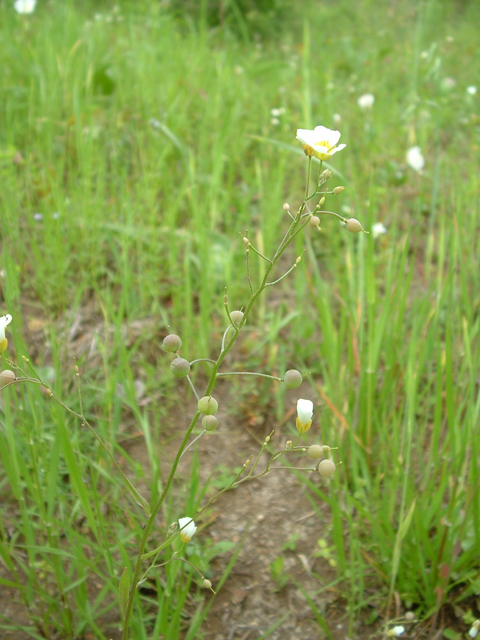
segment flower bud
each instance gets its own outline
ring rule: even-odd
[[[321,461],[318,467],[318,471],[321,476],[327,478],[333,476],[336,469],[336,466],[332,460],[325,459]]]
[[[354,218],[351,218],[346,221],[346,227],[349,232],[353,233],[357,233],[363,231],[362,225],[361,224],[358,220]]]
[[[294,389],[298,387],[303,382],[303,378],[300,372],[296,370],[289,370],[285,373],[284,380],[285,386],[289,389]]]
[[[203,582],[203,588],[208,589],[212,589],[212,584],[210,580],[206,579],[204,579]]]
[[[323,457],[324,452],[323,451],[323,447],[319,445],[315,444],[309,447],[307,451],[307,455],[311,458],[313,459],[317,459]]]
[[[168,334],[164,339],[162,345],[164,350],[168,352],[175,353],[181,348],[182,344],[182,340],[178,335],[174,334]]]
[[[190,369],[190,364],[186,359],[177,357],[171,363],[170,368],[172,373],[175,377],[180,378],[186,377],[189,373]]]
[[[230,313],[230,317],[235,326],[239,326],[238,325],[241,321],[244,315],[245,314],[241,311],[239,310],[235,310]]]
[[[332,173],[330,170],[326,169],[320,174],[318,184],[320,185],[324,183],[329,179],[331,178],[332,174]]]
[[[0,388],[2,388],[16,379],[16,376],[14,372],[10,370],[5,370],[1,372],[0,373]]]
[[[182,542],[185,543],[189,542],[194,535],[197,529],[197,528],[192,518],[187,517],[179,519],[178,523],[180,528],[180,537]]]
[[[290,440],[288,440],[285,445],[285,449],[288,450],[290,450],[293,446],[293,442]]]
[[[202,425],[205,430],[211,432],[217,429],[218,425],[218,419],[213,415],[205,415],[202,420]]]
[[[309,222],[309,223],[312,227],[316,227],[318,228],[320,224],[320,218],[316,216],[311,216]]]
[[[324,195],[319,201],[318,205],[321,207],[325,202],[326,199]]]
[[[345,187],[343,186],[338,186],[333,189],[333,194],[337,195],[344,191],[345,189]]]
[[[218,408],[218,402],[211,396],[203,396],[198,402],[197,406],[199,411],[207,416],[213,415],[217,412]]]
[[[288,212],[289,210],[290,212],[290,205],[288,203],[284,203],[283,206],[284,211]]]
[[[312,423],[313,411],[313,401],[302,399],[297,400],[297,414],[296,425],[298,430],[301,435],[308,431]]]

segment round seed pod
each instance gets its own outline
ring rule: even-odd
[[[206,579],[204,579],[203,582],[203,587],[207,589],[211,589],[212,588],[212,584],[210,580]]]
[[[300,372],[297,370],[291,369],[293,370],[289,370],[285,373],[284,380],[285,386],[289,389],[294,389],[298,387],[303,382],[303,378]]]
[[[413,612],[409,611],[405,613],[405,619],[410,622],[414,620],[415,619],[415,615]]]
[[[310,218],[309,223],[312,227],[318,227],[320,224],[320,218],[317,216],[313,216],[313,214]]]
[[[217,412],[218,408],[218,402],[211,396],[203,396],[198,402],[197,406],[199,411],[207,416],[213,415]]]
[[[313,444],[308,448],[307,453],[308,456],[313,459],[317,459],[323,457],[324,454],[322,446],[315,444]]]
[[[171,363],[170,367],[172,374],[176,377],[181,378],[185,377],[189,374],[190,368],[190,364],[186,359],[177,357]]]
[[[181,348],[182,344],[182,340],[178,335],[174,334],[168,334],[164,339],[162,345],[164,350],[168,352],[175,353]]]
[[[235,310],[230,313],[230,317],[232,321],[235,325],[238,325],[241,321],[244,315],[245,314],[241,311],[239,310]]]
[[[354,233],[358,233],[362,231],[363,231],[362,225],[361,224],[358,220],[354,218],[351,218],[346,221],[346,227],[349,232]]]
[[[205,415],[202,420],[202,425],[204,429],[211,432],[217,429],[219,423],[217,418],[213,415]]]
[[[16,379],[16,376],[14,372],[10,370],[5,370],[1,372],[0,373],[0,388],[4,387],[5,386]]]
[[[333,476],[336,469],[336,466],[332,460],[326,459],[321,461],[318,467],[318,471],[321,476],[327,478]]]

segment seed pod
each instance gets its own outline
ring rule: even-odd
[[[0,388],[2,388],[8,384],[16,379],[16,376],[14,372],[10,370],[5,370],[1,372],[0,373]]]
[[[318,227],[320,224],[320,218],[317,216],[313,216],[313,214],[310,218],[309,223],[312,227]]]
[[[207,589],[211,589],[212,588],[212,584],[210,580],[206,579],[204,579],[203,582],[203,587]]]
[[[186,359],[177,357],[172,362],[170,366],[171,371],[174,376],[180,378],[186,377],[189,373],[190,369],[190,364]]]
[[[349,232],[354,233],[358,233],[362,231],[363,231],[362,225],[361,224],[358,220],[354,218],[351,218],[346,221],[346,227]]]
[[[211,396],[203,396],[198,402],[197,407],[200,412],[207,416],[213,415],[217,412],[218,408],[218,402]]]
[[[318,471],[321,476],[327,478],[333,476],[336,469],[336,466],[332,460],[325,459],[321,461],[318,467]]]
[[[285,373],[284,380],[285,386],[289,389],[294,389],[298,387],[302,383],[303,379],[301,373],[297,370],[289,370]]]
[[[181,348],[182,344],[182,340],[178,335],[174,334],[168,334],[164,339],[162,345],[164,350],[168,352],[175,353]]]
[[[337,195],[344,191],[345,189],[345,187],[343,186],[338,186],[333,189],[333,194]]]
[[[204,429],[211,432],[217,429],[218,425],[218,419],[213,415],[205,415],[202,420],[202,425]]]
[[[319,445],[315,444],[309,447],[307,451],[307,455],[311,458],[313,459],[317,459],[323,457],[324,452],[323,451],[323,447]]]
[[[245,314],[241,311],[239,310],[235,310],[230,313],[230,317],[234,325],[238,325],[241,321],[244,315]]]
[[[284,211],[290,211],[290,205],[288,203],[284,203],[283,206]]]

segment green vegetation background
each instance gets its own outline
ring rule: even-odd
[[[318,396],[323,438],[339,443],[343,464],[328,495],[311,485],[312,494],[331,503],[333,518],[330,534],[344,587],[351,630],[367,602],[380,611],[394,592],[423,615],[432,615],[444,602],[462,601],[479,592],[480,523],[478,466],[480,401],[479,392],[479,96],[465,91],[480,78],[477,50],[480,9],[476,2],[338,2],[110,3],[39,2],[32,16],[19,16],[7,1],[0,4],[0,213],[2,314],[11,313],[9,357],[29,354],[53,388],[74,409],[78,402],[72,383],[71,355],[79,352],[85,409],[97,419],[100,433],[121,456],[125,405],[145,434],[152,468],[147,472],[131,459],[131,471],[155,493],[159,474],[157,440],[179,397],[159,344],[168,327],[181,335],[188,358],[211,356],[224,328],[223,295],[227,285],[232,307],[241,307],[247,294],[242,235],[248,228],[252,241],[268,256],[278,243],[284,218],[283,201],[295,208],[303,194],[306,163],[294,131],[320,124],[339,129],[347,148],[332,159],[333,185],[344,184],[346,192],[326,202],[331,209],[359,218],[367,229],[382,221],[388,232],[380,237],[350,235],[331,217],[299,239],[290,260],[306,249],[300,268],[261,304],[246,335],[242,365],[281,374],[291,366],[313,373],[309,379]],[[0,429],[1,553],[11,584],[21,588],[39,628],[55,628],[71,639],[87,628],[103,634],[94,621],[113,605],[119,554],[127,564],[132,536],[121,509],[102,523],[87,561],[75,515],[91,507],[98,517],[105,503],[115,504],[122,492],[101,455],[82,428],[46,402],[36,388],[4,390]],[[257,388],[259,406],[275,395],[277,418],[285,414],[282,388]],[[421,176],[406,165],[406,150],[419,144],[427,162]],[[106,586],[93,604],[86,591],[87,569],[99,573]],[[172,612],[165,603],[162,619],[146,616],[140,634],[163,625]],[[49,565],[57,591],[43,590],[40,568]],[[138,378],[154,401],[146,410],[138,404]],[[376,96],[372,109],[363,111],[356,102],[364,92]],[[190,504],[200,501],[198,486],[192,481]],[[73,597],[73,616],[57,604]],[[255,277],[261,276],[262,262],[251,267]],[[182,625],[179,619],[170,632],[173,639]],[[40,615],[33,605],[44,598]],[[25,558],[15,545],[26,545]],[[82,488],[82,476],[93,480]]]

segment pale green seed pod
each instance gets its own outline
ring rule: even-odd
[[[307,455],[311,458],[313,459],[317,459],[322,458],[324,454],[322,446],[315,444],[309,447],[307,451]]]
[[[185,377],[189,374],[190,370],[190,364],[186,359],[177,357],[171,363],[170,367],[172,374],[176,377],[181,378]]]
[[[325,459],[321,461],[318,467],[318,471],[321,476],[327,478],[332,477],[336,469],[336,466],[332,460]]]
[[[333,189],[333,194],[337,195],[344,191],[345,189],[345,187],[343,186],[338,186]]]
[[[312,215],[309,221],[309,224],[313,227],[318,227],[320,224],[320,219],[318,216],[314,216]]]
[[[203,587],[207,589],[212,589],[212,584],[210,580],[206,579],[204,579],[203,582]]]
[[[168,334],[164,339],[162,345],[164,350],[168,352],[175,353],[181,348],[182,344],[182,340],[178,335],[174,334]]]
[[[241,321],[243,319],[244,313],[239,310],[235,310],[230,313],[230,317],[234,325],[238,325]]]
[[[197,407],[200,412],[207,416],[213,415],[217,412],[218,408],[218,402],[211,396],[203,396],[198,402]]]
[[[346,227],[349,232],[354,233],[358,233],[364,230],[361,224],[358,220],[354,218],[351,218],[346,221]]]
[[[202,425],[204,429],[211,432],[217,429],[219,423],[217,418],[213,415],[205,415],[202,420]]]
[[[303,377],[299,371],[292,369],[294,370],[289,370],[285,373],[284,380],[285,386],[289,389],[294,389],[300,386],[303,381]]]
[[[5,370],[1,372],[0,373],[0,388],[2,388],[16,379],[16,376],[14,372],[10,370]]]

